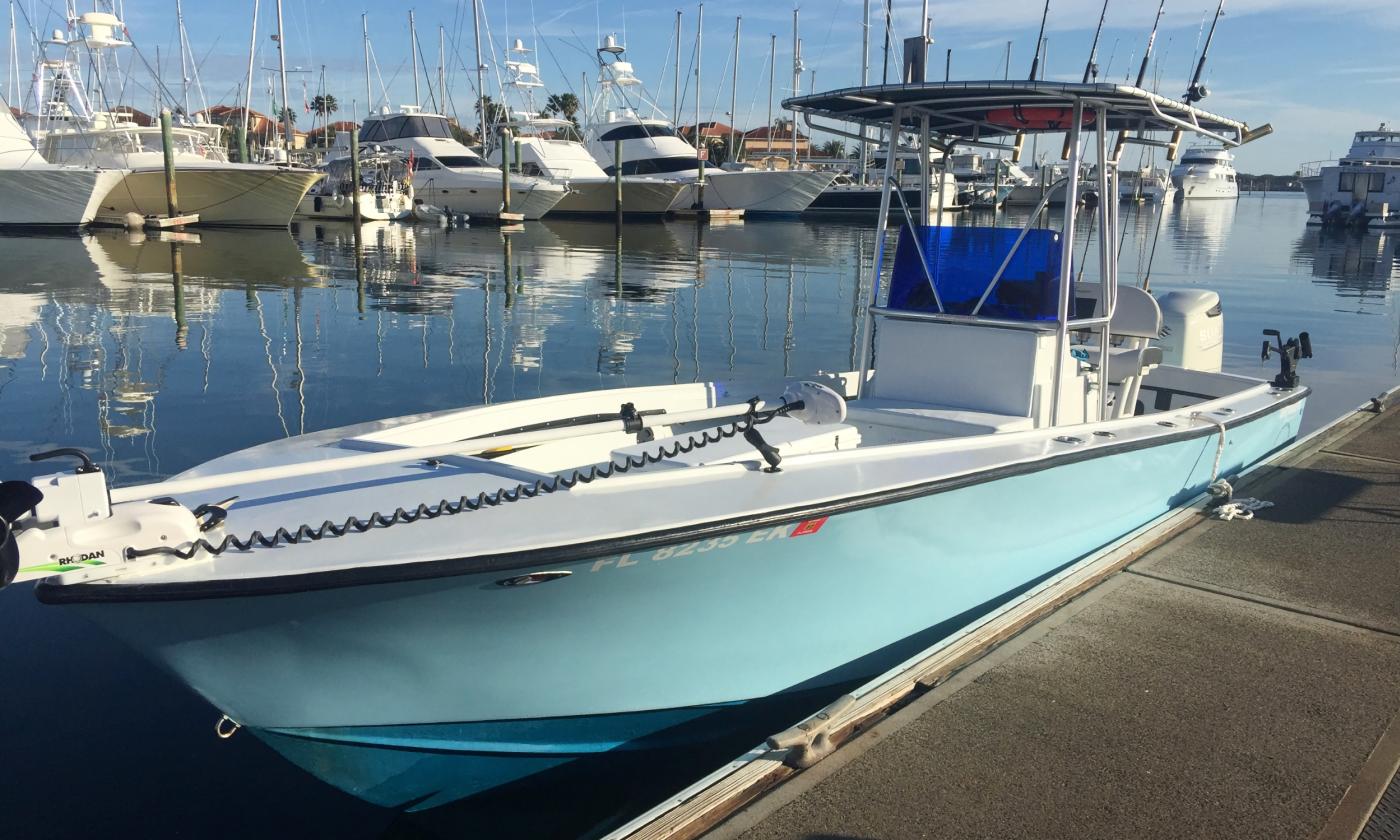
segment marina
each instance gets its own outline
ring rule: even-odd
[[[597,11],[592,43],[511,9],[461,0],[449,21],[332,20],[353,61],[288,66],[321,48],[296,0],[254,0],[250,17],[173,5],[175,85],[116,2],[68,3],[43,12],[13,9],[0,148],[0,381],[0,607],[2,718],[27,721],[0,736],[28,765],[0,800],[24,837],[89,833],[99,812],[110,830],[140,834],[533,837],[900,836],[938,824],[950,834],[1386,836],[1396,767],[1395,570],[1387,532],[1400,358],[1400,250],[1386,231],[1389,131],[1359,132],[1347,157],[1282,176],[1238,174],[1236,161],[1299,159],[1261,99],[1213,95],[1212,55],[1225,2],[1202,14],[1184,81],[1162,73],[1182,24],[1165,9],[1115,34],[1106,0],[1074,73],[1051,72],[1052,0],[1036,0],[1029,74],[1013,74],[1013,39],[991,73],[933,69],[934,15],[862,8],[860,36],[817,45],[801,8],[790,13],[791,76],[779,86],[779,32],[715,38],[703,5],[633,26]],[[68,814],[28,805],[72,767],[104,782]],[[1152,806],[1080,815],[1071,807],[1110,775]],[[200,57],[203,25],[250,29],[238,62]],[[860,64],[819,85],[816,65],[859,44]],[[161,804],[136,810],[106,804],[148,793]],[[158,786],[132,783],[138,765],[166,777]],[[207,807],[253,793],[259,808]],[[1124,31],[1138,48],[1114,69]]]

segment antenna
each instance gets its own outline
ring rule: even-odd
[[[1038,35],[1036,41],[1036,49],[1029,76],[1029,81],[1035,81],[1037,78],[1041,57],[1041,47],[1043,40],[1045,27],[1048,17],[1048,11],[1051,0],[1046,0],[1044,7]]]
[[[1107,11],[1109,0],[1104,0],[1103,5],[1091,48],[1091,52],[1085,68],[1082,82],[1086,84],[1090,82],[1091,76],[1096,80],[1098,73],[1098,66],[1096,62],[1099,42]]]
[[[1208,54],[1219,19],[1223,14],[1224,0],[1220,0],[1193,76],[1185,95],[1185,100],[1193,103],[1202,100],[1210,93],[1201,81]]]

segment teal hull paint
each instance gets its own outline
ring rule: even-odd
[[[501,588],[495,573],[257,597],[142,604],[140,610],[78,605],[106,627],[157,658],[213,703],[256,731],[294,763],[358,796],[395,807],[428,807],[551,770],[583,754],[637,747],[685,725],[688,710],[845,686],[868,679],[918,651],[905,646],[930,628],[1022,587],[1113,541],[1201,492],[1209,480],[1218,437],[1211,435],[1071,463],[833,516],[818,525],[794,523],[738,535],[574,564],[572,576],[532,587]],[[1302,405],[1231,428],[1220,472],[1229,476],[1295,439]],[[550,727],[553,718],[572,719],[569,727]]]

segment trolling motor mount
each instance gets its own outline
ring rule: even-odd
[[[1273,329],[1264,329],[1263,335],[1274,338],[1275,343],[1271,344],[1267,337],[1263,342],[1261,354],[1262,361],[1268,361],[1272,353],[1279,359],[1280,371],[1272,383],[1275,388],[1284,389],[1292,389],[1298,386],[1297,362],[1301,359],[1307,359],[1313,356],[1309,333],[1305,331],[1299,333],[1297,337],[1290,338],[1285,342],[1282,338],[1280,331]]]

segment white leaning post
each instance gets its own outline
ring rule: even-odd
[[[1062,250],[1058,297],[1056,357],[1054,361],[1053,388],[1051,407],[1051,426],[1058,426],[1060,413],[1060,395],[1063,376],[1064,358],[1068,343],[1068,321],[1070,297],[1070,284],[1072,280],[1073,239],[1077,206],[1083,107],[1083,100],[1076,96],[1073,103],[1068,180],[1065,189],[1061,250]]]

